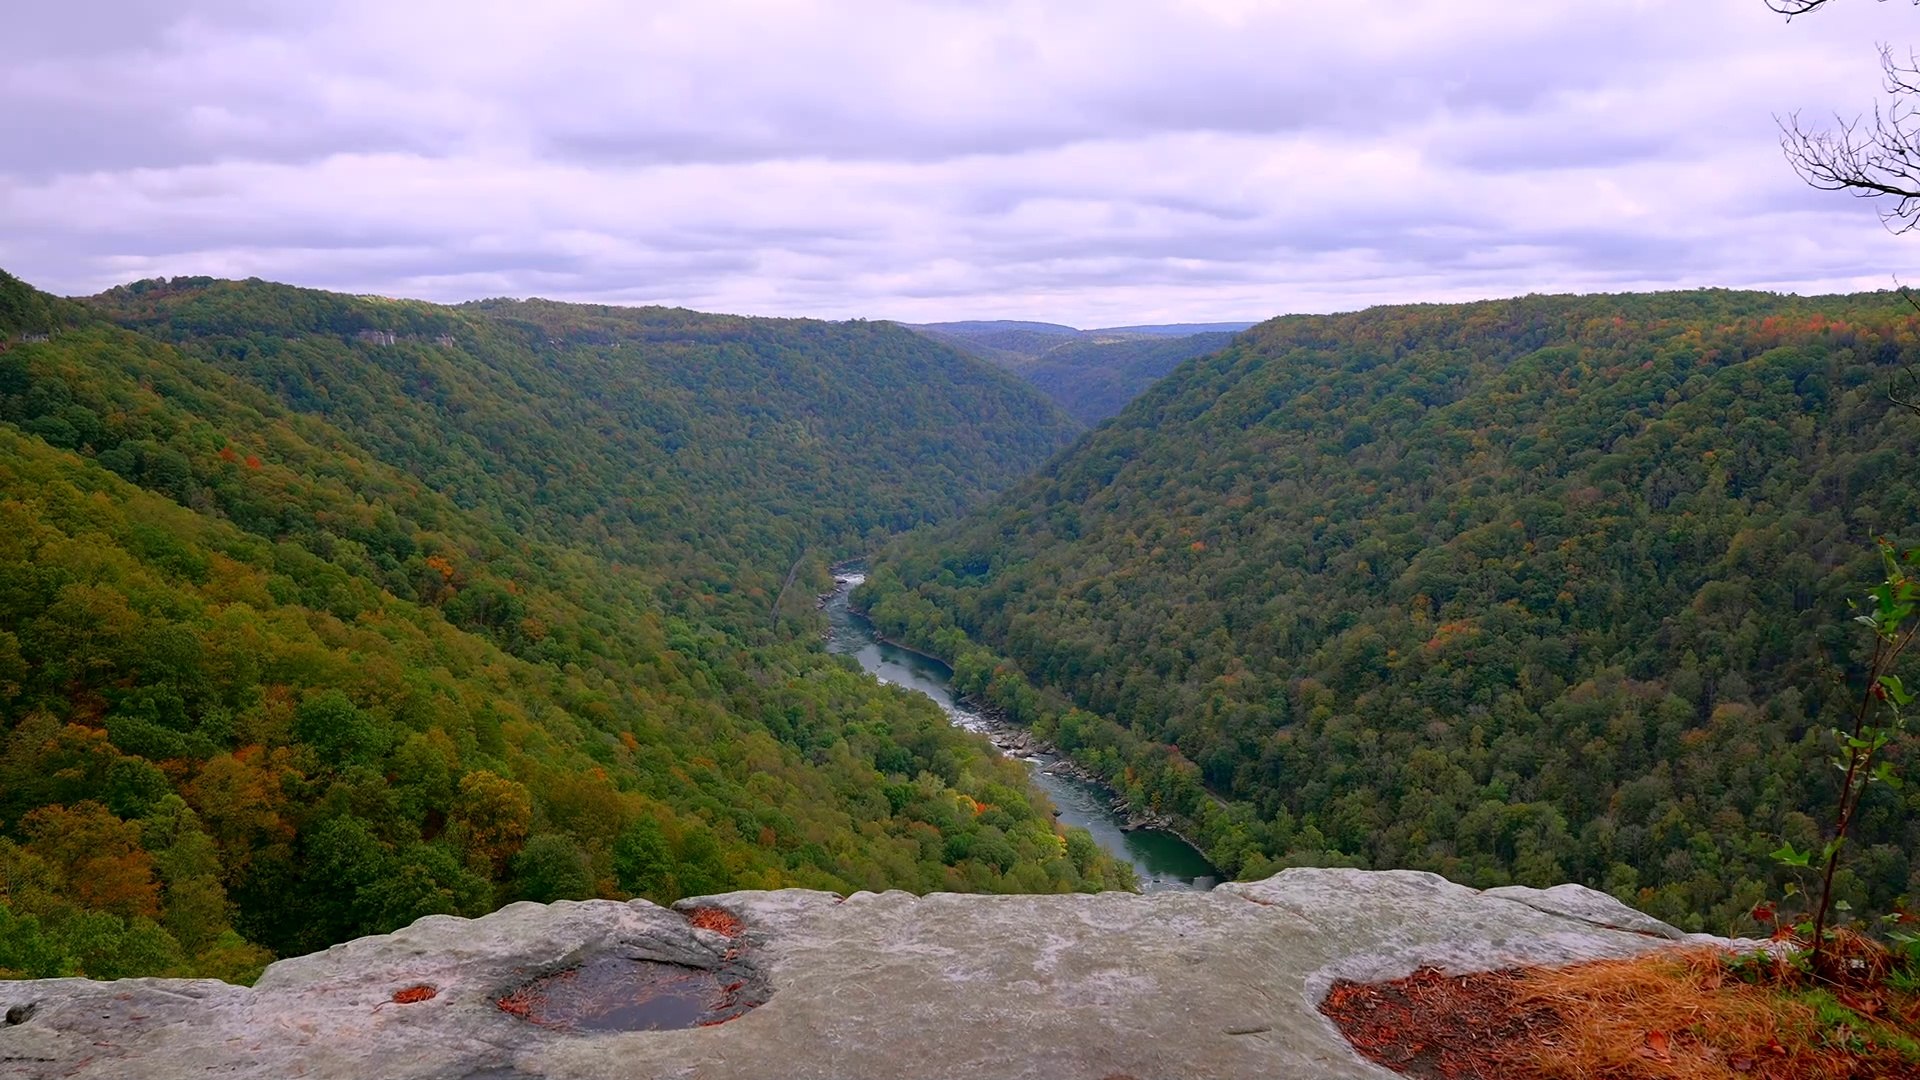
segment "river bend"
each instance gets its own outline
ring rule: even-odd
[[[1132,865],[1144,891],[1210,889],[1217,881],[1218,872],[1199,851],[1175,834],[1155,829],[1123,830],[1122,821],[1111,809],[1112,793],[1102,785],[1041,771],[1057,758],[1041,755],[1023,758],[1033,771],[1033,779],[1060,812],[1060,821],[1087,829],[1101,848]],[[849,607],[849,594],[865,577],[857,572],[842,572],[824,606],[830,622],[828,651],[850,656],[882,682],[918,691],[938,704],[956,726],[984,733],[991,727],[982,715],[956,701],[949,668],[935,659],[878,640],[869,621]]]

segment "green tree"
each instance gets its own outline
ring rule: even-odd
[[[650,815],[643,814],[625,829],[617,839],[612,853],[612,865],[616,883],[624,891],[635,896],[642,896],[661,902],[674,899],[670,894],[673,862],[670,848],[658,820]]]
[[[335,766],[372,760],[385,749],[383,735],[377,723],[358,707],[340,690],[330,689],[319,692],[301,703],[294,715],[293,734],[301,741],[316,748],[324,761]]]
[[[512,860],[515,893],[519,898],[541,902],[587,899],[594,894],[594,882],[586,855],[572,839],[562,834],[542,833],[531,837]]]
[[[1883,539],[1878,545],[1885,571],[1885,580],[1868,592],[1862,612],[1854,620],[1872,633],[1872,648],[1846,727],[1831,731],[1837,748],[1831,763],[1842,774],[1830,837],[1818,852],[1796,850],[1789,840],[1775,855],[1789,866],[1818,866],[1819,875],[1810,918],[1811,962],[1816,973],[1832,977],[1827,928],[1836,903],[1835,880],[1863,799],[1874,784],[1896,789],[1902,785],[1888,753],[1906,733],[1906,709],[1916,697],[1897,672],[1901,660],[1920,630],[1915,608],[1920,605],[1920,547],[1901,551]]]

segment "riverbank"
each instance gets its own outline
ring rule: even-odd
[[[1053,776],[1064,776],[1103,788],[1110,798],[1109,809],[1122,820],[1121,828],[1128,832],[1149,828],[1173,834],[1198,850],[1204,850],[1182,831],[1170,815],[1136,807],[1105,778],[1075,760],[1055,744],[1034,736],[1031,730],[1010,720],[1002,710],[974,696],[962,694],[956,700],[986,720],[988,739],[1007,756],[1040,762],[1039,770]],[[940,659],[876,635],[876,639],[943,664]]]
[[[1103,777],[1079,763],[1053,743],[1035,736],[1030,729],[1011,720],[1002,710],[971,695],[961,694],[951,683],[951,667],[944,659],[880,634],[866,613],[852,606],[850,593],[865,577],[857,571],[849,572],[844,564],[833,568],[837,588],[819,597],[821,609],[831,612],[837,601],[846,613],[858,619],[863,637],[915,659],[942,672],[941,687],[949,701],[964,714],[955,718],[960,725],[984,734],[1004,755],[1029,763],[1038,775],[1086,788],[1088,795],[1098,794],[1101,811],[1119,832],[1144,837],[1161,835],[1184,846],[1207,869],[1203,877],[1219,881],[1221,873],[1206,860],[1202,847],[1186,834],[1192,827],[1160,812],[1136,807]],[[924,693],[927,687],[914,686]]]

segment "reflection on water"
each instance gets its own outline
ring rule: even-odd
[[[1217,882],[1217,872],[1196,849],[1176,835],[1157,829],[1125,831],[1109,807],[1111,793],[1100,785],[1038,771],[1056,759],[1042,755],[1029,761],[1036,783],[1060,811],[1061,822],[1086,828],[1103,849],[1132,864],[1144,890],[1210,888]],[[948,667],[934,659],[876,640],[869,622],[848,608],[848,592],[865,578],[857,573],[845,576],[826,607],[830,622],[828,651],[853,656],[863,668],[884,682],[919,691],[937,703],[958,726],[985,733],[989,727],[982,715],[955,702]]]

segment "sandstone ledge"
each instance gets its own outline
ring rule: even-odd
[[[1212,1078],[1383,1078],[1391,1075],[1357,1058],[1315,1007],[1336,978],[1395,979],[1426,963],[1460,972],[1625,955],[1680,941],[1680,932],[1586,888],[1472,890],[1427,873],[1294,869],[1257,883],[1228,883],[1211,892],[1018,897],[860,893],[846,899],[807,890],[736,893],[678,904],[720,906],[746,923],[741,940],[690,927],[683,915],[642,901],[512,905],[480,920],[430,916],[402,930],[275,963],[252,989],[203,980],[0,982],[0,1077],[168,1080],[211,1077],[491,1080],[653,1078],[786,1080]],[[550,1031],[501,1012],[493,1000],[529,979],[605,952],[709,968],[737,947],[773,989],[767,1004],[722,1026],[673,1031],[585,1034]],[[432,1000],[395,1005],[393,992],[420,983],[436,988]]]

